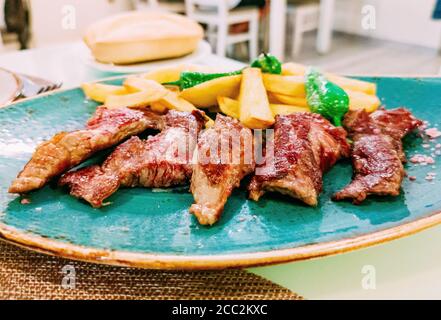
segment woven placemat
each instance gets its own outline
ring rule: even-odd
[[[234,300],[247,299],[274,299],[297,300],[302,298],[294,293],[267,280],[243,270],[236,270],[197,272],[164,271],[137,269],[108,266],[75,261],[44,255],[19,248],[0,240],[0,299],[149,299],[154,300],[177,299],[230,299]]]

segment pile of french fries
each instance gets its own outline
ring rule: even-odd
[[[263,73],[257,68],[245,68],[241,75],[228,76],[214,79],[181,91],[177,87],[161,85],[161,83],[177,81],[182,71],[217,72],[213,68],[191,65],[180,65],[175,67],[159,69],[142,75],[130,76],[125,80],[122,86],[110,85],[99,83],[88,83],[81,85],[86,96],[110,108],[128,107],[139,108],[148,107],[160,113],[164,113],[169,109],[191,112],[197,108],[215,110],[234,118],[238,119],[246,126],[253,129],[262,129],[270,127],[274,123],[276,115],[310,111],[307,103],[304,80],[305,66],[293,63],[284,63],[281,75]],[[381,103],[376,94],[376,84],[332,74],[325,74],[328,79],[343,88],[349,96],[351,110],[364,109],[369,112],[375,111]],[[207,127],[213,125],[213,120],[207,117]]]

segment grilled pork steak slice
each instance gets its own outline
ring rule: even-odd
[[[249,186],[250,198],[256,201],[267,191],[285,194],[298,199],[311,206],[317,205],[318,196],[322,189],[322,174],[332,167],[340,158],[349,156],[350,148],[346,140],[346,132],[341,128],[335,127],[320,115],[311,113],[293,113],[295,114],[277,116],[274,129],[274,136],[272,141],[267,141],[267,148],[264,163],[256,169],[256,173]]]
[[[245,127],[237,120],[221,115],[217,115],[215,125],[201,133],[198,140],[198,145],[195,155],[195,162],[191,184],[191,191],[194,197],[195,203],[190,207],[190,212],[194,214],[200,223],[204,225],[211,225],[218,221],[223,211],[225,205],[234,188],[239,187],[241,180],[247,175],[254,171],[255,164],[253,154],[253,135],[251,130]]]
[[[121,187],[166,187],[187,183],[192,174],[191,159],[196,143],[197,136],[204,123],[203,113],[198,111],[192,113],[173,111],[169,111],[165,116],[164,120],[165,124],[162,132],[145,140],[134,136],[119,146],[115,150],[104,162],[101,166],[96,165],[65,174],[60,180],[58,184],[68,186],[72,195],[85,200],[95,207],[101,207],[104,200],[114,193]]]
[[[130,136],[138,134],[149,128],[156,129],[160,129],[162,125],[161,117],[153,112],[136,110],[126,108],[116,109],[108,109],[104,107],[99,107],[93,116],[88,122],[85,129],[71,132],[62,132],[57,134],[49,140],[44,142],[38,146],[31,159],[17,177],[12,183],[9,189],[9,193],[26,193],[42,187],[50,180],[82,162],[91,156],[96,152],[113,146]]]
[[[422,122],[414,117],[409,111],[403,108],[388,110],[381,109],[371,114],[369,114],[363,110],[348,113],[345,118],[344,125],[347,129],[353,141],[351,155],[354,171],[353,181],[341,191],[335,194],[333,198],[335,200],[352,199],[354,203],[358,204],[365,200],[369,194],[398,196],[400,192],[400,189],[405,173],[402,163],[406,161],[402,145],[401,139],[410,132],[422,124]]]

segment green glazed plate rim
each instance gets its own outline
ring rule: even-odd
[[[283,263],[328,256],[347,252],[379,244],[417,233],[441,223],[441,211],[435,211],[426,216],[413,221],[389,228],[355,237],[347,238],[340,240],[324,242],[291,248],[249,253],[241,253],[214,255],[180,255],[160,254],[138,253],[126,251],[106,250],[72,244],[47,238],[0,223],[0,239],[7,242],[29,250],[64,258],[101,264],[129,267],[156,269],[179,270],[204,270],[251,267]],[[73,89],[79,87],[73,87],[52,91],[26,100],[33,100],[45,95],[49,95]],[[441,78],[438,76],[400,76],[400,78]],[[100,82],[124,78],[128,76],[117,76],[93,81]],[[377,75],[385,79],[393,76]],[[17,103],[16,102],[3,106],[6,108]],[[368,75],[372,77],[378,77],[375,75]]]
[[[65,258],[101,264],[151,269],[176,270],[205,270],[235,268],[252,267],[298,261],[338,254],[347,252],[386,242],[416,233],[441,223],[441,212],[437,212],[431,215],[409,223],[353,238],[321,243],[293,248],[258,252],[221,255],[191,255],[185,256],[158,254],[134,253],[133,252],[104,250],[69,244],[64,242],[53,240],[22,231],[4,224],[0,224],[0,238],[10,243],[33,251]]]

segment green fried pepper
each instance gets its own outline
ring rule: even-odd
[[[179,81],[163,83],[166,85],[174,85],[179,86],[181,90],[187,89],[208,81],[218,78],[223,77],[237,75],[241,74],[242,70],[237,71],[224,73],[209,73],[193,72],[187,71],[181,72]]]
[[[332,121],[335,126],[342,126],[342,119],[349,110],[349,97],[343,89],[334,83],[326,79],[326,77],[314,68],[309,68],[306,73],[305,86],[308,105],[309,105],[312,112],[320,114],[329,120]]]
[[[230,76],[238,75],[242,73],[242,69],[237,71],[222,73],[206,73],[185,71],[180,73],[180,78],[178,81],[163,83],[165,85],[173,85],[178,86],[182,90],[190,88],[200,84],[214,79],[223,77]],[[269,54],[263,53],[255,60],[251,63],[251,67],[259,68],[266,73],[281,74],[282,70],[282,66],[280,61],[274,56]]]
[[[280,61],[274,56],[270,54],[264,53],[262,53],[258,58],[251,63],[251,67],[258,68],[259,68],[265,73],[277,74],[281,74],[282,72],[282,65]]]

